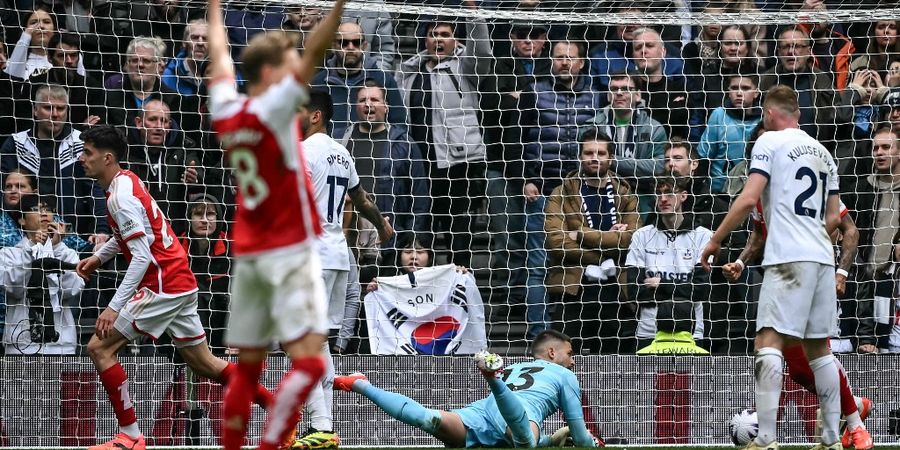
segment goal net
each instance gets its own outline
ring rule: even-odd
[[[728,423],[734,414],[753,407],[753,346],[763,270],[761,211],[756,211],[727,236],[710,273],[699,267],[699,256],[748,180],[754,144],[761,132],[763,95],[775,85],[787,85],[797,93],[800,129],[819,141],[835,160],[842,204],[842,225],[834,237],[838,319],[819,307],[815,312],[857,395],[869,398],[876,410],[865,422],[877,444],[900,440],[900,212],[900,9],[896,2],[873,0],[687,0],[635,1],[517,0],[350,1],[329,55],[309,83],[310,92],[327,93],[325,133],[348,149],[365,192],[398,233],[386,242],[344,197],[347,181],[330,180],[331,203],[320,209],[324,220],[342,223],[351,250],[346,293],[329,297],[330,344],[338,374],[362,371],[376,384],[438,409],[459,408],[490,393],[472,367],[471,354],[484,348],[502,354],[509,363],[528,359],[531,339],[549,328],[571,335],[589,430],[612,444],[730,444]],[[227,360],[236,358],[224,341],[231,299],[232,232],[240,183],[209,124],[207,2],[188,0],[88,1],[0,0],[0,166],[3,200],[0,216],[0,368],[0,447],[90,446],[116,434],[116,419],[86,349],[98,318],[122,282],[129,263],[120,254],[84,282],[67,266],[89,256],[112,236],[103,189],[83,171],[81,132],[100,123],[114,125],[126,134],[129,147],[122,164],[142,179],[184,250],[199,286],[198,309],[213,353]],[[141,429],[153,445],[216,446],[221,429],[222,387],[187,370],[169,337],[131,342],[121,353]],[[332,1],[224,1],[224,17],[234,60],[259,33],[283,30],[298,34],[300,50]],[[438,441],[389,417],[364,399],[339,391],[334,398],[334,428],[347,446],[435,446]],[[803,443],[815,440],[817,400],[802,362],[788,353],[779,420],[781,442]],[[797,174],[795,190],[781,193],[799,216],[823,217],[826,188],[816,173]],[[803,254],[816,241],[798,229],[771,227],[780,244],[766,248],[785,255]],[[273,390],[291,362],[274,350],[263,382]],[[249,442],[257,443],[265,414],[256,408]],[[344,267],[344,252],[338,246],[325,259]],[[564,423],[556,414],[543,425],[549,434]],[[246,90],[246,73],[238,62],[238,86]]]

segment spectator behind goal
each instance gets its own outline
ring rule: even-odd
[[[628,283],[627,288],[627,298],[637,303],[639,308],[636,336],[638,340],[638,354],[667,353],[705,354],[709,352],[697,346],[694,341],[704,338],[703,303],[709,302],[709,274],[699,266],[699,256],[712,234],[712,230],[695,225],[693,214],[684,212],[682,206],[688,197],[686,180],[660,176],[656,182],[656,211],[648,220],[649,224],[637,230],[632,237],[625,263]]]

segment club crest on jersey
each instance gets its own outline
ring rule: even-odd
[[[682,253],[682,259],[688,261],[693,260],[698,258],[698,257],[695,253],[694,249],[684,249]]]

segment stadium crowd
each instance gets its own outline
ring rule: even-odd
[[[527,0],[446,1],[453,7],[539,11],[585,8],[634,15],[636,23],[607,26],[393,15],[377,11],[347,11],[330,53],[309,88],[328,93],[334,103],[329,134],[351,151],[362,185],[401,236],[389,242],[378,242],[370,223],[354,218],[353,244],[360,272],[356,293],[376,276],[397,273],[403,239],[428,252],[428,260],[471,268],[492,311],[487,325],[524,323],[524,336],[511,326],[502,338],[515,342],[552,327],[572,335],[581,353],[634,353],[661,339],[684,343],[685,352],[743,354],[750,349],[759,279],[758,261],[740,261],[744,270],[732,281],[719,268],[707,275],[696,260],[746,178],[750,149],[761,132],[761,98],[769,87],[784,83],[799,92],[802,129],[825,145],[838,161],[842,199],[858,230],[858,254],[837,271],[840,317],[834,328],[833,349],[846,352],[900,352],[900,86],[900,20],[839,24],[656,26],[637,23],[648,3]],[[229,227],[235,209],[235,179],[211,128],[207,106],[207,28],[203,3],[182,0],[104,1],[0,0],[0,139],[3,202],[0,217],[0,322],[5,354],[73,354],[82,350],[99,309],[106,305],[123,270],[123,260],[115,260],[86,285],[68,266],[110,239],[103,189],[85,176],[80,160],[80,132],[97,124],[114,124],[126,132],[129,149],[124,165],[143,179],[185,247],[201,290],[200,309],[215,352],[226,352],[221,338],[228,317],[230,257]],[[224,14],[235,60],[252,36],[269,30],[288,30],[305,36],[324,15],[318,8],[251,4],[230,1]],[[672,0],[669,10],[712,13],[788,9],[815,11],[832,7],[828,1]],[[339,352],[367,352],[358,301],[345,318]],[[735,261],[746,246],[752,223],[733,233],[718,265]]]

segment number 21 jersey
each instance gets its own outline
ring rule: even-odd
[[[770,131],[763,134],[753,147],[749,172],[762,174],[770,180],[762,195],[763,216],[768,230],[763,261],[763,266],[794,262],[815,262],[834,266],[834,249],[825,228],[825,213],[828,195],[838,195],[837,169],[831,154],[817,141],[800,129],[787,129],[779,131]]]
[[[298,107],[308,99],[306,89],[291,75],[268,88],[261,96],[248,97],[238,93],[232,79],[215,80],[210,89],[209,107],[214,128],[233,168],[234,183],[238,186],[236,219],[233,229],[233,248],[236,256],[253,255],[306,243],[320,234],[321,229],[305,161],[299,147],[299,125],[295,117]]]

